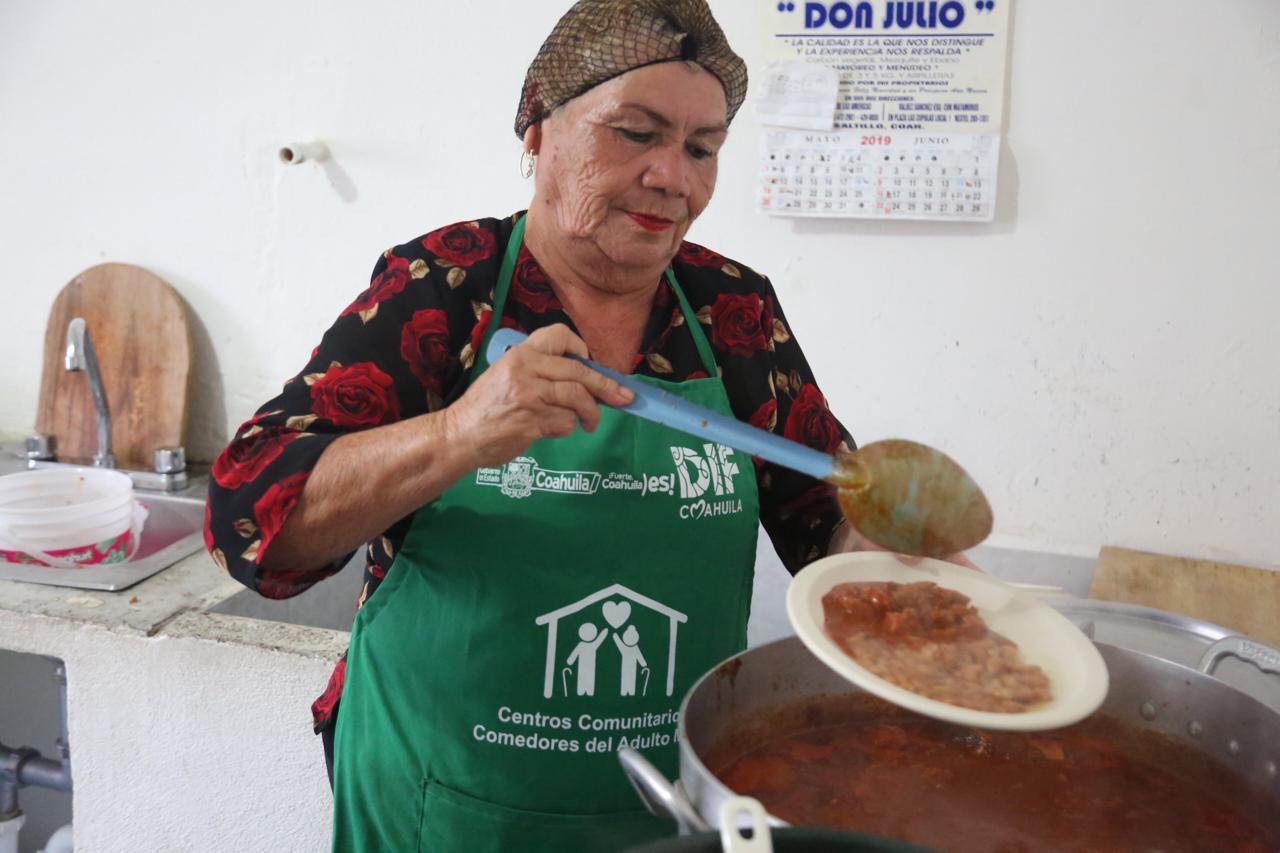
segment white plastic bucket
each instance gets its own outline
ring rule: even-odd
[[[0,477],[0,558],[10,562],[33,563],[64,568],[77,568],[104,563],[120,562],[131,557],[138,544],[147,511],[134,501],[132,481],[123,473],[102,469],[78,468],[74,469],[40,469]]]
[[[0,505],[0,522],[7,523],[9,528],[20,535],[32,536],[42,538],[67,533],[74,535],[78,530],[107,526],[128,527],[134,502],[131,496],[109,508],[73,514],[67,517],[61,509],[54,518],[37,514],[24,514],[20,516],[5,511],[4,507]]]
[[[25,525],[11,524],[0,534],[0,538],[9,535],[41,550],[57,550],[81,546],[87,543],[99,543],[117,537],[131,527],[134,507],[124,507],[122,511],[99,519],[87,519],[69,529],[65,523],[50,525]]]

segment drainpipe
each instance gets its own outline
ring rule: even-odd
[[[19,789],[26,786],[35,786],[70,792],[71,788],[70,764],[68,760],[56,761],[44,758],[35,750],[28,748],[11,749],[0,743],[0,853],[17,853],[18,835],[25,819],[18,802]]]
[[[67,737],[67,709],[65,668],[59,661],[55,672],[60,685],[62,713],[62,732],[57,744],[60,755],[58,761],[43,757],[38,751],[27,747],[11,748],[0,742],[0,853],[16,853],[18,832],[24,820],[18,801],[18,792],[22,787],[33,786],[68,792],[72,790],[71,770]]]

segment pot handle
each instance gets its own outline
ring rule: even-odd
[[[618,751],[618,757],[623,770],[645,806],[654,815],[675,820],[682,834],[708,831],[709,827],[683,793],[679,791],[646,759],[637,751],[627,746]]]
[[[1280,675],[1280,653],[1272,647],[1253,641],[1241,636],[1230,636],[1217,641],[1205,651],[1197,667],[1200,672],[1211,676],[1223,657],[1233,656],[1252,664],[1265,673]]]
[[[727,799],[721,804],[719,818],[721,844],[724,853],[773,853],[772,837],[767,814],[759,801],[751,797],[735,796]],[[739,827],[740,816],[745,814],[750,818],[751,838],[744,837]]]

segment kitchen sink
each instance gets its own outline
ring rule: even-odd
[[[267,599],[247,588],[208,608],[210,612],[302,626],[347,632],[351,631],[355,613],[354,603],[360,597],[363,584],[364,549],[360,548],[342,571],[298,595],[282,600]]]
[[[149,511],[138,549],[132,559],[121,563],[74,569],[56,568],[0,561],[0,579],[76,588],[110,591],[126,589],[203,549],[204,504],[208,478],[193,478],[184,489],[171,493],[135,489],[135,499]],[[26,464],[8,446],[0,456],[0,475],[23,470]]]

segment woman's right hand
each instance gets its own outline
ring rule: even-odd
[[[580,422],[586,432],[593,432],[600,420],[598,401],[613,406],[626,406],[635,396],[615,381],[564,355],[589,356],[586,344],[565,325],[559,324],[539,329],[489,367],[461,397],[443,411],[448,440],[463,453],[470,467],[499,467],[524,452],[537,439],[569,436]]]

